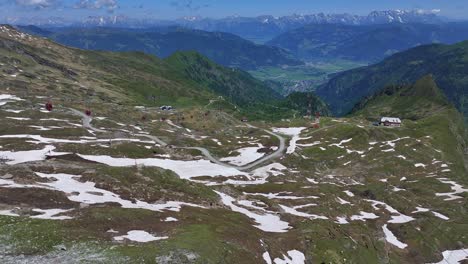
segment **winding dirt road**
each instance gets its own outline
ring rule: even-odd
[[[79,111],[75,109],[69,108],[75,115],[78,115],[82,117],[82,121],[83,127],[84,127],[98,133],[103,133],[107,132],[107,131],[96,128],[91,125],[92,119],[93,118],[89,116],[84,113]]]
[[[174,146],[174,148],[185,149],[191,149],[200,151],[207,159],[216,164],[223,166],[237,169],[241,171],[246,171],[250,170],[259,165],[276,158],[280,158],[283,155],[286,148],[285,143],[286,142],[285,138],[280,135],[265,129],[261,129],[271,135],[279,139],[279,144],[278,149],[274,152],[250,163],[242,166],[238,166],[226,163],[221,161],[213,156],[208,149],[201,147],[190,147]],[[102,130],[94,127],[91,124],[93,119],[89,116],[84,113],[79,111],[75,109],[69,108],[75,115],[79,115],[82,119],[83,128],[84,127],[98,133],[104,133],[109,131]],[[168,144],[156,136],[144,134],[135,134],[138,136],[145,137],[154,141],[164,147],[168,146]],[[260,129],[260,128],[247,124],[248,127],[256,129]]]

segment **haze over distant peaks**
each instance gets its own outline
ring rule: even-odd
[[[131,28],[143,28],[173,26],[180,26],[188,28],[209,31],[215,31],[231,33],[259,43],[263,43],[283,33],[311,24],[365,25],[403,23],[413,23],[436,24],[441,23],[448,19],[439,16],[439,10],[425,10],[418,9],[414,10],[396,10],[374,11],[366,15],[358,15],[346,13],[338,14],[327,14],[323,13],[311,14],[295,14],[287,16],[279,16],[265,15],[254,17],[231,16],[223,18],[207,18],[195,16],[187,16],[182,18],[171,20],[164,20],[156,18],[134,18],[123,15],[95,16],[90,16],[80,19],[75,19],[60,17],[49,17],[45,18],[37,17],[12,17],[0,18],[0,23],[19,25],[32,25],[44,27],[108,27]]]
[[[17,24],[22,25],[55,26],[114,26],[137,27],[158,26],[172,24],[191,26],[198,29],[203,29],[207,30],[211,27],[221,27],[226,24],[233,23],[258,23],[274,25],[287,30],[292,26],[316,23],[318,24],[327,23],[352,24],[356,25],[380,23],[439,23],[442,19],[438,14],[441,10],[424,10],[420,9],[410,10],[397,10],[374,11],[366,15],[356,15],[347,13],[339,14],[327,14],[323,13],[311,14],[295,14],[287,16],[279,16],[265,15],[254,17],[231,16],[218,19],[195,16],[187,16],[182,18],[171,20],[163,20],[156,18],[132,18],[125,15],[93,16],[74,20],[62,17],[49,17],[45,18],[35,17],[6,17],[0,20],[1,23]]]

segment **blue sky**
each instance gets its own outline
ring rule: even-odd
[[[66,17],[72,19],[93,15],[120,14],[132,17],[147,17],[165,19],[177,18],[185,16],[221,17],[233,15],[252,16],[267,14],[280,16],[294,13],[303,14],[323,12],[328,13],[341,13],[366,14],[373,10],[402,9],[441,9],[441,15],[459,18],[468,18],[468,0],[0,0],[0,16],[19,17],[23,16],[52,17]]]

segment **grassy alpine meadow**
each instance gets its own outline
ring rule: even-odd
[[[362,263],[438,263],[449,255],[465,258],[468,244],[466,216],[467,189],[466,134],[463,116],[443,93],[433,76],[426,76],[411,84],[386,86],[356,104],[348,115],[336,118],[326,104],[313,92],[294,92],[285,97],[243,70],[227,68],[215,63],[195,52],[179,52],[163,60],[140,52],[114,52],[78,50],[20,32],[10,26],[0,26],[0,124],[0,262],[5,263]],[[382,116],[397,117],[403,121],[396,128],[377,124]],[[298,68],[289,72],[299,78],[313,73]]]

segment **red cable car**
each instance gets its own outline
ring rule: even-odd
[[[89,109],[85,111],[85,113],[87,116],[91,116],[92,114],[91,109],[90,111]]]
[[[53,106],[51,102],[47,102],[45,105],[46,110],[48,111],[52,111],[53,110]]]

